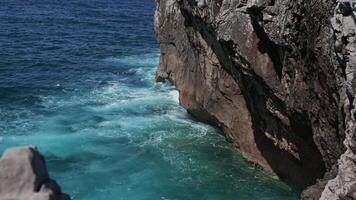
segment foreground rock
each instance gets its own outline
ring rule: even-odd
[[[302,195],[303,199],[355,199],[356,167],[355,123],[356,104],[355,100],[356,84],[354,77],[356,66],[355,38],[356,32],[356,16],[350,3],[338,3],[334,0],[297,0],[293,1],[275,0],[156,0],[155,28],[161,51],[161,56],[157,74],[157,81],[168,79],[175,84],[180,94],[180,103],[193,115],[199,119],[222,128],[227,138],[239,148],[245,158],[287,181],[302,187],[311,186]]]
[[[20,148],[16,148],[8,149],[0,159],[0,199],[9,200],[69,200],[69,196],[62,193],[60,188],[55,181],[50,179],[43,156],[38,151],[35,147],[22,147]]]

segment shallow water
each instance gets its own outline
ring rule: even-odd
[[[30,144],[37,145],[46,158],[51,175],[74,200],[154,200],[158,199],[167,200],[223,200],[237,199],[242,200],[281,200],[298,199],[296,193],[280,181],[275,180],[247,164],[236,150],[214,128],[195,121],[178,105],[178,94],[171,85],[154,83],[155,69],[160,55],[153,30],[153,20],[154,2],[147,0],[125,0],[111,1],[99,0],[57,1],[48,0],[38,1],[0,1],[0,90],[0,152],[9,147]]]

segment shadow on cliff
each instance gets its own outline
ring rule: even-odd
[[[279,78],[280,79],[282,78],[283,68],[282,57],[283,59],[283,50],[281,46],[276,44],[270,39],[268,35],[260,25],[259,22],[263,20],[263,16],[259,9],[254,8],[256,9],[249,9],[248,11],[250,14],[251,22],[256,35],[260,40],[258,44],[258,49],[262,54],[267,53],[271,60],[272,60],[275,71]]]
[[[305,114],[288,110],[283,102],[279,98],[274,95],[272,90],[267,85],[262,78],[250,71],[248,76],[243,70],[239,63],[249,63],[244,58],[236,54],[234,50],[234,43],[231,41],[218,41],[214,29],[207,24],[200,18],[191,14],[191,7],[195,4],[190,0],[185,0],[180,3],[182,14],[186,21],[185,26],[190,27],[201,34],[204,39],[217,56],[220,63],[224,68],[239,83],[241,91],[245,99],[249,111],[251,115],[256,146],[274,172],[282,179],[294,187],[302,188],[314,184],[316,180],[324,175],[325,171],[325,167],[320,153],[314,142],[312,128],[309,117]],[[262,30],[258,30],[261,42],[260,49],[265,49],[275,64],[277,74],[282,77],[282,64],[279,54],[266,49],[272,45],[270,40],[266,41]],[[286,116],[290,119],[290,124],[287,125],[271,113],[266,106],[268,101],[272,101],[275,106]]]

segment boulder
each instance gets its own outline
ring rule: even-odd
[[[62,193],[60,188],[56,182],[50,178],[47,169],[44,158],[39,152],[36,147],[29,146],[27,147],[13,148],[6,150],[0,160],[0,199],[13,200],[68,200],[70,199],[68,195]]]

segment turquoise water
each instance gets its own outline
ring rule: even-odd
[[[31,144],[36,145],[45,156],[51,175],[74,200],[201,200],[249,200],[253,199],[266,200],[287,200],[298,199],[296,193],[283,183],[270,177],[247,164],[236,150],[212,127],[195,121],[179,105],[177,92],[171,84],[154,83],[155,72],[159,57],[159,51],[152,28],[154,1],[143,0],[95,1],[25,1],[16,0],[9,2],[0,0],[0,44],[0,116],[0,152],[9,147]]]

